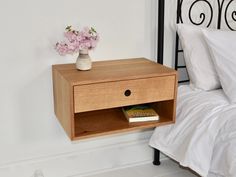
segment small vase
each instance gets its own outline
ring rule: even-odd
[[[77,57],[76,66],[77,69],[80,70],[84,71],[89,70],[92,68],[92,62],[90,57],[88,53],[88,50],[80,50],[79,52],[79,56]]]

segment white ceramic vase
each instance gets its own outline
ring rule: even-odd
[[[90,57],[88,53],[88,50],[80,50],[79,52],[79,56],[77,57],[76,66],[77,69],[80,70],[84,71],[89,70],[92,68],[92,62]]]

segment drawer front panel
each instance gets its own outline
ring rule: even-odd
[[[174,99],[175,79],[175,75],[171,75],[169,76],[158,77],[132,80],[122,81],[102,83],[85,85],[75,86],[74,89],[74,109],[75,113],[95,110],[111,108],[116,107],[120,107],[128,105],[138,104],[166,100],[170,99]]]

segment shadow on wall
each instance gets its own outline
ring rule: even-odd
[[[19,105],[19,111],[18,124],[19,134],[18,134],[20,141],[25,142],[34,142],[42,139],[44,140],[51,137],[51,138],[57,135],[62,131],[54,115],[53,100],[52,78],[51,73],[51,66],[43,70],[37,77],[32,79],[23,86],[19,92],[19,99],[18,97]]]

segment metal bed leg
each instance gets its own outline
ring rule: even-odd
[[[158,149],[154,149],[154,158],[153,165],[157,165],[157,166],[161,164],[160,159],[160,151]]]

